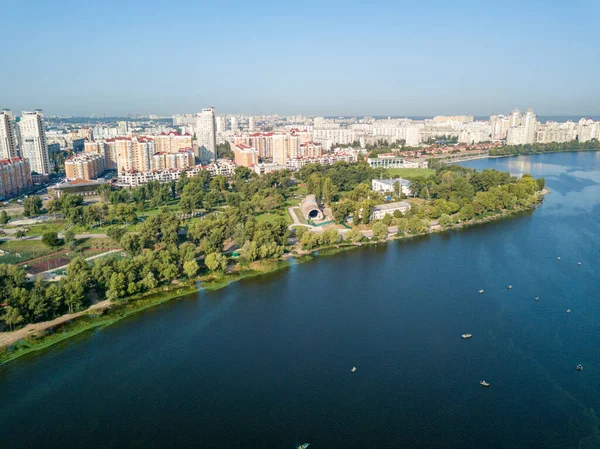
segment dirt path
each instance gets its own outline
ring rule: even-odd
[[[10,332],[0,332],[0,348],[12,345],[19,340],[27,337],[37,332],[48,329],[73,319],[93,310],[103,309],[110,306],[110,300],[104,300],[93,305],[83,311],[71,314],[64,315],[53,320],[39,323],[32,323],[27,325],[23,328]]]

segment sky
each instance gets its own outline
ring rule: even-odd
[[[166,115],[195,112],[212,105],[218,113],[267,114],[428,116],[443,114],[486,115],[531,107],[540,115],[600,115],[600,35],[598,24],[600,1],[508,0],[491,2],[479,0],[381,1],[362,2],[306,0],[302,2],[175,0],[104,0],[100,2],[31,0],[3,2],[0,18],[4,46],[0,56],[0,107],[17,111],[41,108],[48,115],[124,115],[130,113]]]

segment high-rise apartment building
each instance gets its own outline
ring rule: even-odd
[[[239,130],[238,121],[237,117],[233,116],[230,119],[230,127],[232,132],[236,132]]]
[[[0,159],[9,159],[17,156],[17,142],[13,122],[13,117],[11,111],[7,109],[0,111]]]
[[[204,162],[208,161],[215,160],[217,156],[216,152],[217,148],[216,137],[216,123],[214,109],[215,108],[211,107],[202,110],[202,112],[197,114],[196,129],[196,135],[198,146],[198,156],[200,160]]]
[[[252,116],[250,116],[249,119],[248,131],[253,132],[255,128],[255,118]]]
[[[28,160],[17,157],[12,157],[14,158],[0,160],[0,195],[2,196],[14,193],[32,185],[31,168]]]
[[[22,142],[21,152],[23,157],[29,160],[31,170],[41,175],[49,175],[49,163],[48,150],[43,121],[43,114],[41,110],[37,110],[33,112],[24,111],[20,119],[19,126]]]
[[[81,153],[73,156],[65,161],[65,168],[66,178],[70,180],[77,179],[92,180],[105,171],[105,164],[104,157],[99,154],[88,152],[90,153]]]

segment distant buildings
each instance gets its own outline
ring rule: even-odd
[[[0,197],[18,192],[32,185],[31,167],[28,160],[17,157],[12,157],[14,158],[0,160]]]
[[[185,169],[177,169],[153,170],[146,172],[140,172],[133,170],[126,172],[119,172],[117,185],[127,187],[138,186],[152,181],[165,182],[176,181],[181,177],[181,173],[185,172],[188,177],[196,176],[201,170],[208,171],[212,176],[221,175],[229,177],[233,175],[236,165],[230,161],[224,160],[219,160],[215,162],[211,162],[206,165],[199,165]]]
[[[49,175],[50,170],[49,165],[48,149],[46,139],[43,120],[43,114],[41,110],[37,110],[33,112],[23,112],[19,122],[21,138],[21,152],[23,157],[29,160],[31,170],[36,172],[41,175]]]
[[[13,118],[12,114],[10,110],[2,110],[0,113],[0,159],[9,159],[17,156],[17,139],[15,133]]]
[[[202,110],[202,112],[197,114],[196,127],[196,137],[198,144],[198,156],[200,160],[206,162],[215,160],[217,156],[216,129],[216,122],[214,108],[210,107]]]
[[[259,158],[271,160],[276,164],[284,165],[288,159],[292,159],[308,157],[320,157],[323,152],[322,145],[311,140],[311,133],[307,130],[291,129],[290,131],[282,132],[248,133],[244,133],[240,135],[236,135],[233,140],[234,145],[242,144],[251,147],[255,149]]]
[[[102,155],[94,153],[79,153],[65,160],[65,168],[66,178],[69,180],[79,179],[88,180],[92,180],[96,178],[106,170],[105,161]]]

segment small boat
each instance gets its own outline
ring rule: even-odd
[[[305,449],[309,447],[310,443],[305,443],[299,446],[298,447],[297,449]]]
[[[581,262],[578,262],[578,266],[581,266]]]
[[[479,294],[483,294],[484,292],[484,291],[482,288],[480,291],[479,289]]]
[[[566,312],[568,314],[572,313],[571,312],[571,309],[567,309]]]
[[[556,259],[560,261],[562,259],[560,257],[556,257],[558,258]]]
[[[468,334],[463,334],[461,335],[462,339],[470,339],[472,336],[472,334],[470,334],[466,333]]]
[[[583,366],[580,364],[577,365],[577,370],[580,371],[584,370],[583,369]]]
[[[357,370],[356,366],[355,368],[354,366],[351,370],[352,373],[355,373]]]
[[[508,285],[507,289],[510,290],[512,289],[512,285]]]
[[[482,380],[481,382],[480,380],[480,385],[484,387],[489,387],[490,385],[489,383],[484,380]]]
[[[539,297],[535,297],[534,299],[535,301],[539,301]]]

